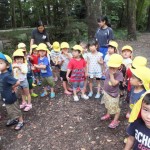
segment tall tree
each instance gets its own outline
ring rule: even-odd
[[[131,40],[136,40],[137,39],[136,34],[136,0],[127,0],[127,16],[128,22],[127,26],[128,32],[128,39]]]
[[[150,3],[149,6],[147,10],[148,14],[147,25],[147,29],[146,30],[150,32]]]
[[[96,29],[98,25],[97,24],[97,19],[101,14],[102,16],[102,5],[101,7],[102,0],[91,0],[93,1],[89,0],[85,0],[86,5],[87,9],[87,15],[88,31],[88,38],[93,38],[95,34]]]
[[[15,0],[10,0],[11,12],[11,16],[12,20],[11,18],[12,23],[12,27],[15,28],[17,27],[16,21],[16,17],[15,4]]]
[[[21,27],[25,26],[24,25],[23,15],[22,4],[23,2],[19,1],[21,0],[18,0],[18,3],[20,15],[21,23]]]

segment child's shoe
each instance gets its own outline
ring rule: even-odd
[[[44,92],[39,96],[44,97],[48,95],[48,93],[44,91]]]
[[[85,95],[81,95],[81,98],[87,100],[90,98],[88,96],[84,94]]]
[[[9,119],[6,124],[6,126],[10,126],[14,125],[18,123],[18,119]]]
[[[17,131],[21,130],[24,125],[24,123],[22,122],[18,122],[18,123],[15,128],[16,132]]]
[[[32,92],[31,97],[35,97],[34,98],[39,96],[37,95],[39,94],[33,93]]]
[[[68,88],[68,91],[73,92],[73,89],[72,88]]]
[[[102,117],[101,118],[102,122],[103,121],[110,119],[110,116],[111,115],[107,114]]]
[[[26,112],[28,112],[31,108],[32,110],[32,104],[27,104],[24,110]]]
[[[27,103],[25,102],[24,102],[20,105],[20,109],[22,109],[26,107]]]
[[[55,97],[55,93],[53,92],[51,92],[50,97],[50,98],[54,98]]]
[[[93,93],[94,92],[89,92],[88,97],[92,97]]]
[[[101,95],[102,94],[97,93],[95,97],[97,99],[99,99]]]
[[[77,101],[75,102],[79,101],[79,100],[78,96],[74,96],[73,99],[74,97],[74,101]]]
[[[34,87],[38,86],[34,83],[32,83],[32,86]]]
[[[72,93],[68,91],[63,92],[68,95],[71,95]]]
[[[120,121],[115,121],[113,120],[108,126],[109,128],[114,129],[118,126],[119,126]]]

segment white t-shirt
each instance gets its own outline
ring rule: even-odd
[[[132,65],[132,59],[130,58],[125,58],[127,59],[123,59],[123,63],[127,68],[131,63]]]

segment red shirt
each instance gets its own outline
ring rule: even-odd
[[[86,61],[83,59],[78,60],[74,58],[72,59],[71,59],[68,65],[68,69],[70,69],[72,71],[70,79],[71,82],[80,82],[85,80],[85,73]]]
[[[132,77],[132,73],[129,67],[126,72],[128,82],[127,89],[129,92],[131,89],[130,78]]]
[[[31,62],[34,66],[34,64],[38,64],[38,61],[39,55],[36,55],[32,54],[31,56],[32,58]],[[38,69],[35,70],[33,70],[34,73],[39,72],[41,71]]]

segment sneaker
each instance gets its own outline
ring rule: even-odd
[[[73,99],[74,97],[74,101],[77,101],[75,102],[79,101],[79,100],[78,96],[74,96]]]
[[[14,125],[18,123],[18,119],[9,119],[6,124],[6,126],[10,126]]]
[[[40,85],[42,84],[40,80],[37,84],[38,86],[42,86]]]
[[[26,112],[28,112],[31,108],[32,110],[32,104],[27,104],[24,110]]]
[[[107,114],[102,117],[101,118],[102,122],[103,121],[110,119],[110,116],[111,115]]]
[[[18,123],[15,128],[16,132],[17,131],[21,130],[24,125],[24,123],[22,122],[18,122]]]
[[[97,93],[95,97],[97,99],[99,99],[101,95],[102,94]]]
[[[89,92],[88,97],[92,97],[93,93],[94,92]]]
[[[44,97],[48,95],[48,93],[44,91],[44,92],[39,96]]]
[[[55,97],[55,93],[53,92],[51,92],[50,97],[50,98],[54,98]]]
[[[27,103],[25,102],[20,105],[20,109],[22,109],[26,107]]]
[[[114,129],[118,126],[119,126],[120,121],[115,121],[113,120],[108,126],[109,128]]]
[[[38,94],[34,93],[33,94],[32,92],[31,97],[38,97]]]
[[[1,105],[4,107],[7,105],[5,103]]]
[[[81,95],[81,98],[87,100],[90,98],[88,96],[84,94],[85,95]]]
[[[34,87],[38,86],[34,83],[32,83],[32,86]]]

